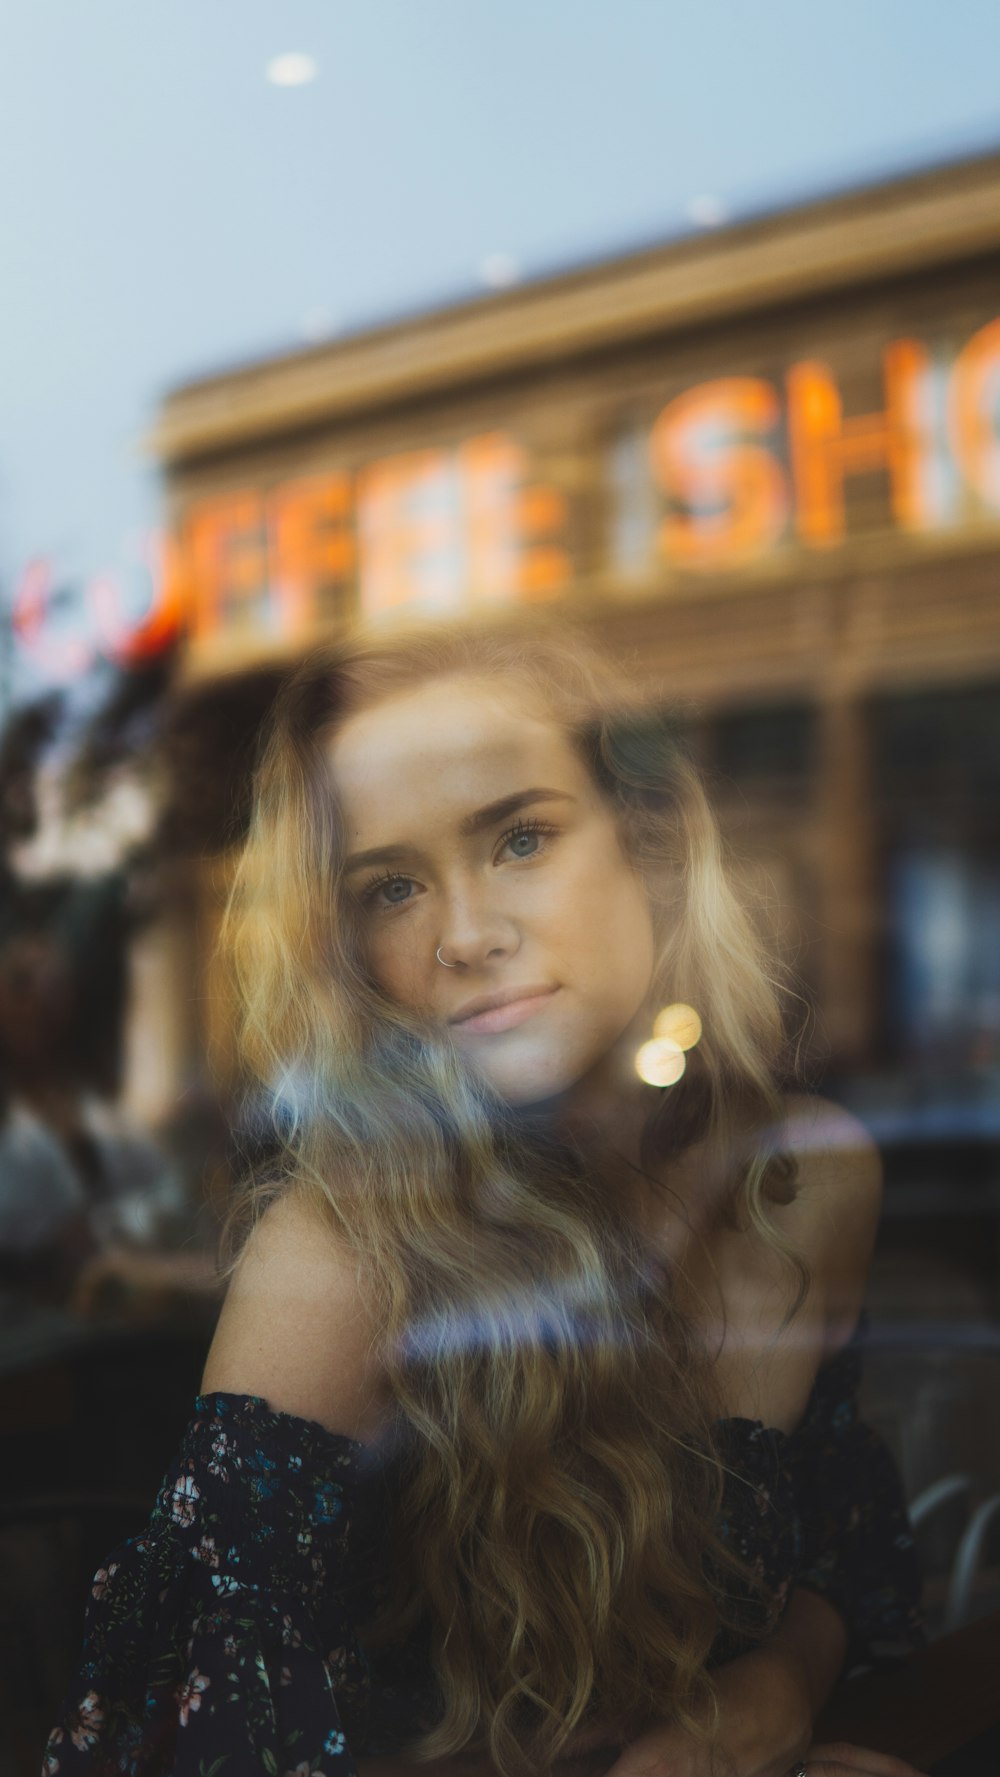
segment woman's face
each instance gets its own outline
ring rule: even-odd
[[[346,720],[328,745],[328,758],[346,821],[346,886],[359,908],[370,967],[380,986],[395,1003],[443,1025],[475,1069],[512,1104],[542,1101],[583,1081],[618,1049],[629,1049],[649,1032],[640,1027],[651,986],[655,944],[646,890],[622,850],[614,814],[565,734],[522,689],[507,691],[494,680],[455,676],[393,695]]]

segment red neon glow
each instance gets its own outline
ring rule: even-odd
[[[51,621],[55,591],[50,560],[44,557],[37,557],[29,562],[15,591],[11,615],[12,629],[18,641],[43,663],[48,676],[56,683],[70,683],[89,668],[95,655],[92,637],[74,628],[63,634]]]

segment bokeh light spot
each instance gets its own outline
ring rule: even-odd
[[[713,194],[697,194],[688,201],[687,211],[691,221],[697,226],[708,229],[722,226],[729,218],[729,212],[723,200]]]
[[[685,1056],[680,1047],[669,1038],[654,1037],[642,1045],[637,1052],[635,1059],[636,1072],[642,1080],[648,1084],[661,1087],[671,1085],[681,1078],[686,1068]]]
[[[653,1028],[655,1038],[668,1038],[682,1050],[691,1049],[700,1039],[702,1032],[701,1020],[696,1010],[685,1002],[676,1002],[665,1007],[656,1017]]]
[[[285,52],[273,58],[266,66],[266,78],[273,84],[285,87],[300,86],[309,83],[315,79],[318,73],[318,65],[313,57],[302,52]]]
[[[509,254],[497,251],[487,254],[479,264],[479,279],[489,287],[498,290],[510,287],[519,281],[520,271],[517,261]]]

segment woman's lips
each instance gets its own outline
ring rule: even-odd
[[[454,1027],[458,1031],[480,1034],[494,1034],[506,1031],[523,1023],[544,1005],[557,989],[553,988],[514,999],[498,1006],[474,1014],[457,1022]]]

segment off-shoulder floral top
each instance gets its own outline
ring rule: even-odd
[[[198,1398],[180,1449],[164,1481],[147,1529],[112,1552],[93,1578],[80,1666],[45,1752],[44,1776],[207,1777],[356,1777],[356,1757],[392,1754],[441,1713],[442,1701],[431,1667],[426,1623],[405,1641],[366,1652],[356,1630],[373,1616],[386,1582],[380,1555],[395,1457],[269,1407],[258,1397],[218,1393]],[[730,1466],[721,1529],[775,1590],[773,1624],[794,1588],[807,1587],[826,1597],[844,1617],[850,1637],[845,1670],[897,1656],[927,1639],[920,1610],[921,1582],[899,1479],[887,1447],[857,1412],[865,1315],[850,1341],[820,1367],[805,1415],[791,1435],[750,1418],[728,1418],[717,1427]],[[750,1643],[725,1630],[712,1650],[713,1665],[738,1656]]]

